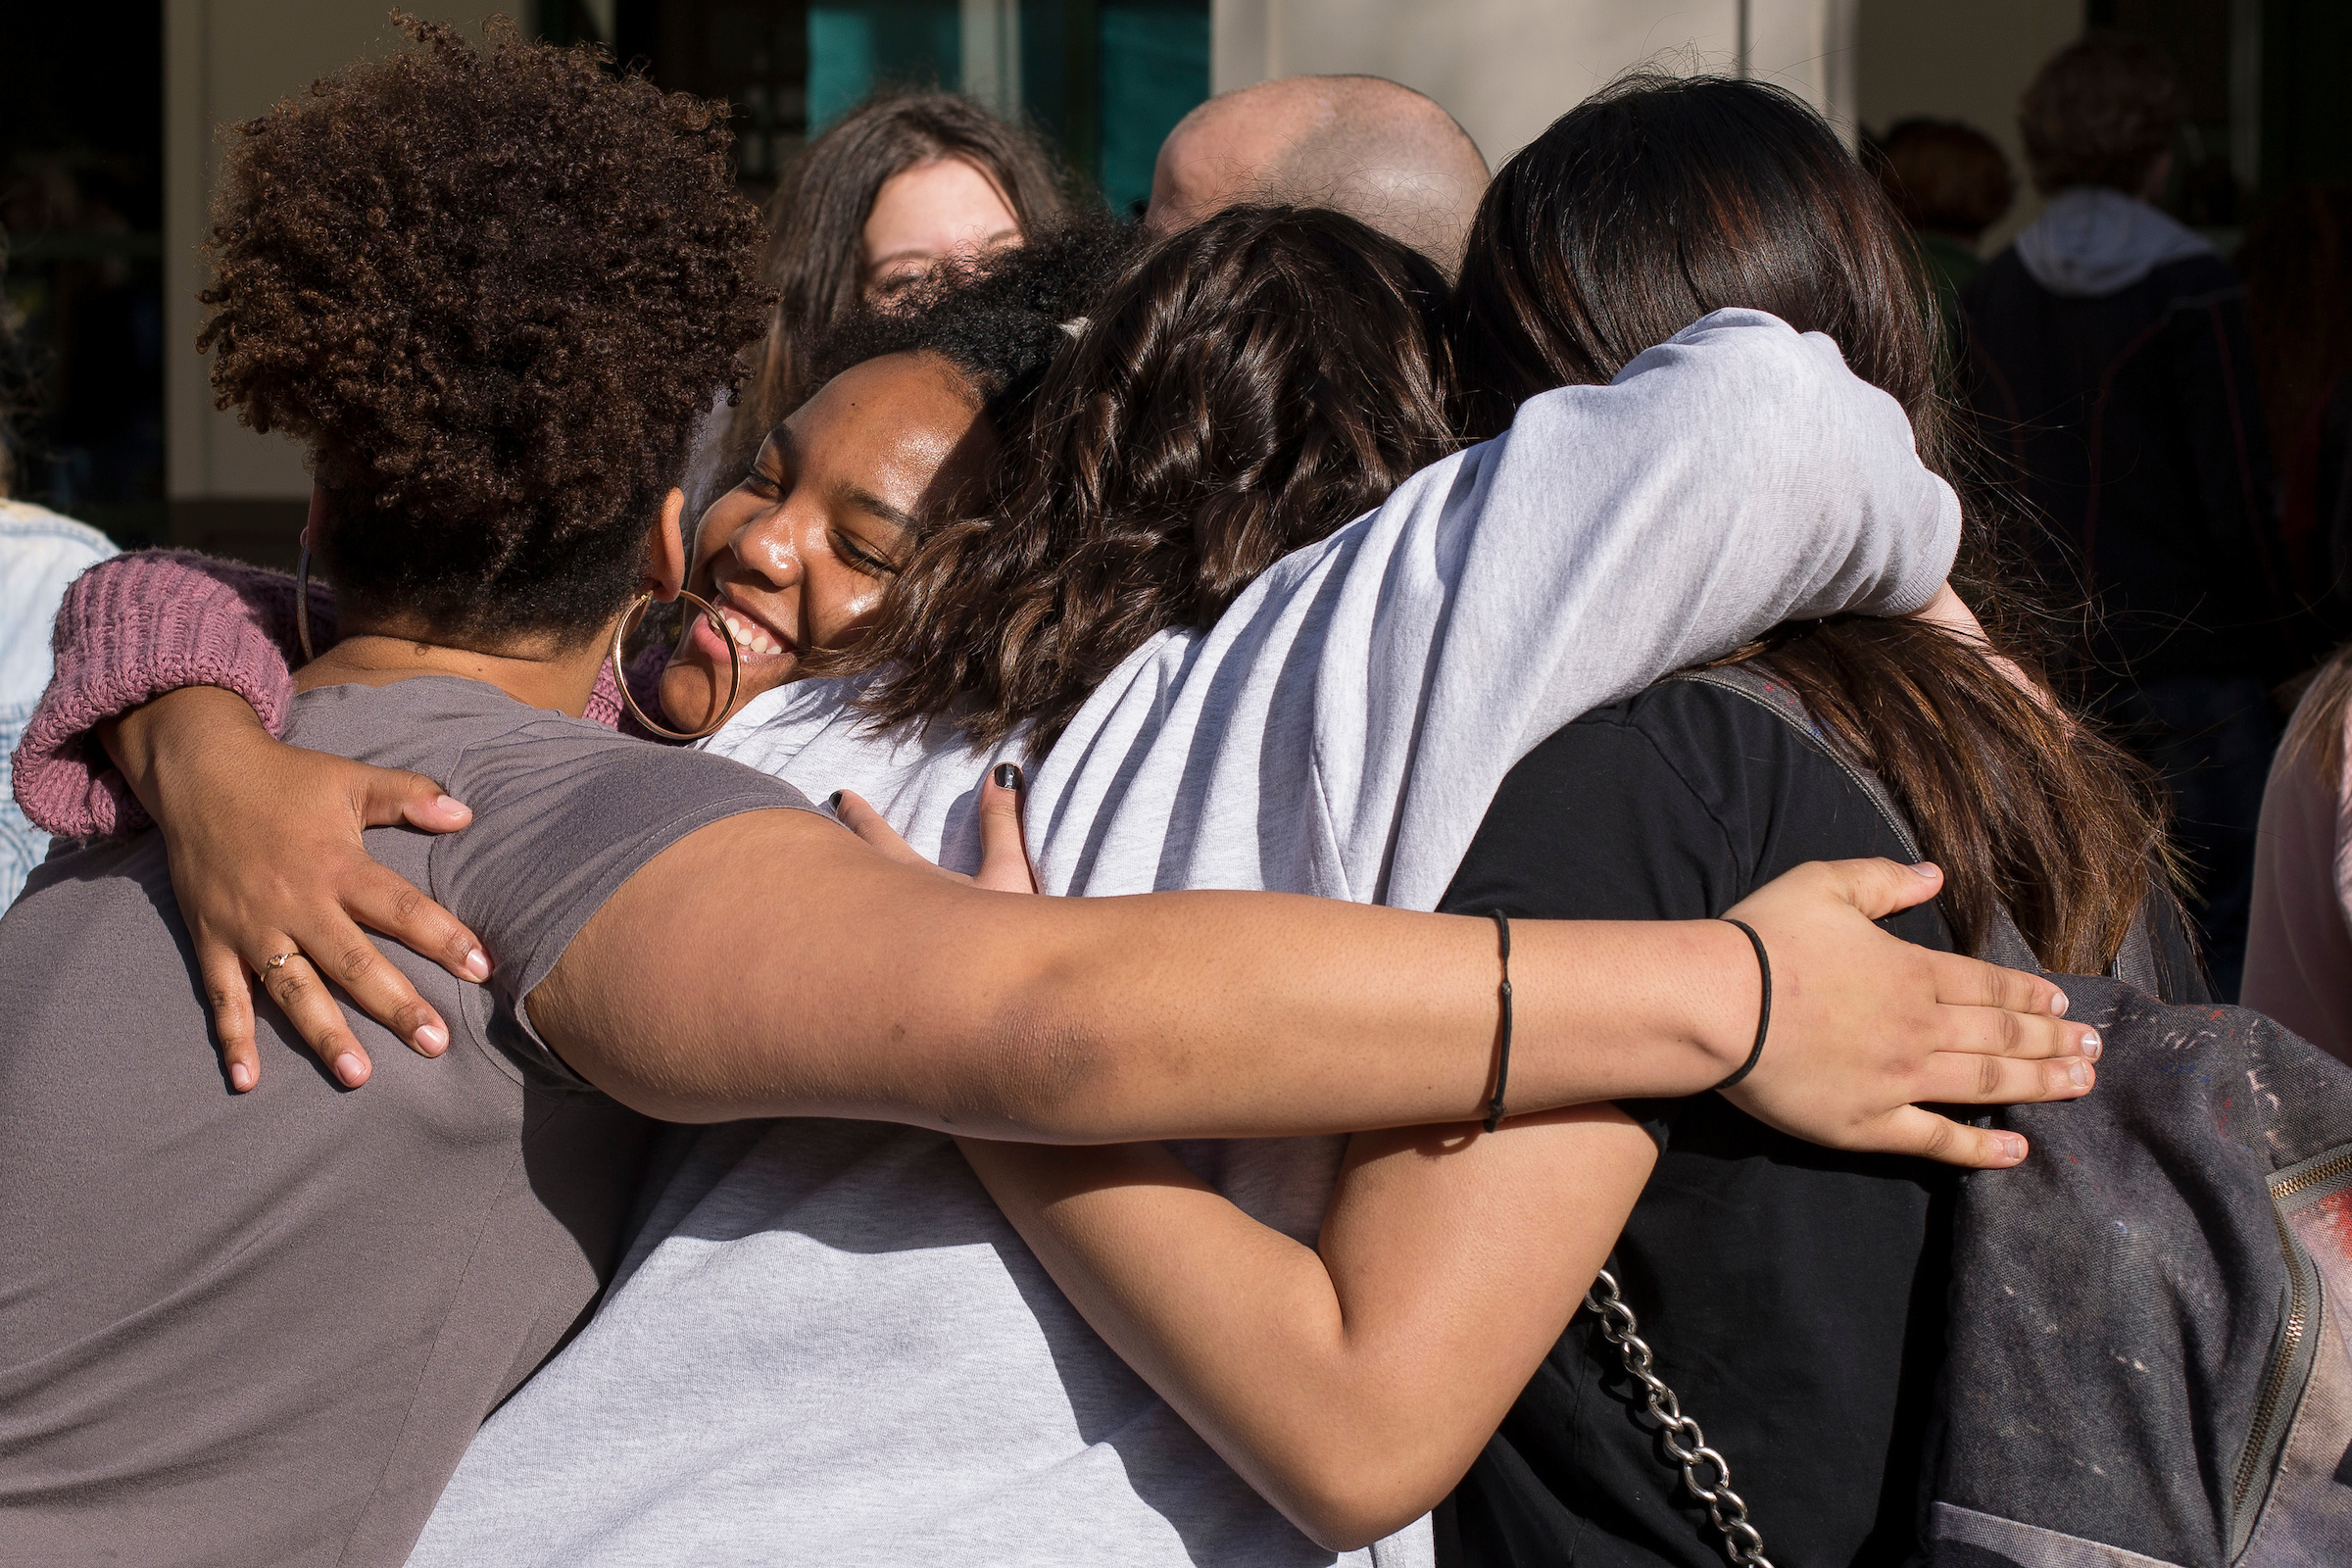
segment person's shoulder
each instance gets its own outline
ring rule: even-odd
[[[45,604],[49,614],[68,584],[88,567],[119,553],[116,546],[95,528],[32,504],[0,499],[0,580],[8,589],[7,603],[20,606],[20,612],[31,617],[35,604]]]
[[[1777,682],[1764,666],[1744,664],[1670,676],[1627,700],[1585,715],[1555,739],[1568,755],[1592,746],[1569,733],[1599,726],[1639,740],[1612,748],[1617,754],[1642,758],[1638,772],[1619,774],[1625,783],[1681,794],[1707,810],[1738,843],[1755,847],[1793,827],[1809,832],[1821,822],[1859,817],[1876,822],[1876,808],[1835,754],[1832,743],[1800,711],[1775,699]]]
[[[692,791],[698,798],[711,792],[781,796],[779,804],[808,805],[801,793],[780,778],[717,752],[628,737],[587,719],[517,706],[513,711],[469,716],[455,734],[455,768],[478,779],[510,779],[537,790],[561,789],[592,793],[629,785],[659,801],[673,791]]]
[[[527,705],[485,683],[456,676],[428,675],[378,686],[343,685],[317,688],[298,696],[289,724],[289,740],[368,762],[427,772],[474,809],[477,822],[488,812],[505,808],[553,808],[568,798],[619,803],[641,810],[722,798],[774,796],[776,805],[808,805],[793,787],[720,755],[627,737],[593,721]]]
[[[1755,760],[1796,753],[1820,756],[1820,749],[1794,722],[1776,711],[1760,697],[1741,689],[1763,673],[1752,666],[1734,665],[1721,672],[1691,671],[1665,678],[1625,701],[1588,714],[1576,722],[1615,724],[1642,733],[1669,761],[1700,763],[1737,756]]]
[[[99,529],[34,504],[0,498],[0,539],[10,551],[38,548],[73,556],[85,564],[117,555],[119,550]]]
[[[1838,774],[1835,763],[1794,726],[1753,698],[1698,673],[1669,677],[1626,699],[1590,710],[1541,741],[1512,770],[1505,796],[1594,808],[1605,795],[1645,816],[1698,812],[1722,824],[1747,823],[1782,791],[1770,780]]]

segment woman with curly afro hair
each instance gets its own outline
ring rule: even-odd
[[[786,785],[710,753],[642,744],[579,717],[638,600],[675,596],[686,569],[673,481],[693,423],[759,311],[756,229],[727,186],[718,111],[499,30],[478,52],[450,30],[408,23],[420,47],[350,68],[236,133],[214,236],[220,388],[256,424],[301,437],[318,475],[312,543],[333,571],[342,638],[300,670],[288,733],[336,790],[357,759],[402,785],[424,773],[471,804],[462,833],[371,832],[383,883],[430,890],[478,935],[438,963],[364,941],[253,955],[266,1004],[232,972],[188,973],[202,925],[172,895],[173,849],[154,831],[54,855],[0,929],[0,1252],[11,1264],[0,1309],[0,1530],[13,1557],[242,1562],[401,1562],[478,1424],[564,1340],[610,1272],[651,1115],[689,1123],[784,1116],[889,1119],[980,1137],[1061,1142],[1324,1133],[1465,1119],[1494,1096],[1497,1002],[1493,925],[1266,894],[1207,893],[1102,900],[1004,898],[875,853]],[[1511,1109],[1695,1092],[1748,1057],[1758,997],[1744,939],[1717,924],[1578,927],[1529,922],[1516,931]],[[1996,975],[1965,960],[1910,962],[1863,917],[1918,877],[1894,867],[1856,872],[1862,892],[1793,885],[1740,906],[1801,981],[1774,1019],[1774,1052],[1740,1090],[1771,1103],[1890,1110],[1918,1094],[1950,1034],[2060,1046],[2048,986],[2011,977],[2012,1018],[1978,1005]],[[200,688],[153,703],[114,737],[131,784],[153,795],[172,759],[143,716],[190,704],[256,719],[234,693]],[[312,1071],[304,1044],[338,984],[372,1011],[396,975],[420,998],[386,1026],[336,1021]],[[234,1026],[246,1006],[256,1049],[212,1065],[214,1008]],[[354,857],[352,845],[313,838],[298,854]],[[360,787],[345,823],[376,814]]]

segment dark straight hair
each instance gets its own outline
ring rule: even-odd
[[[768,431],[816,390],[809,362],[816,344],[863,306],[862,232],[881,187],[896,174],[941,158],[962,159],[980,171],[999,189],[1025,237],[1069,212],[1069,176],[1036,137],[957,93],[889,87],[878,91],[816,138],[786,173],[768,207],[769,281],[778,290],[770,323],[749,382],[728,422],[720,471],[732,475],[747,466]]]
[[[1642,75],[1621,81],[1565,115],[1495,175],[1474,224],[1459,286],[1458,340],[1465,408],[1475,433],[1498,430],[1524,398],[1561,384],[1605,384],[1634,357],[1717,308],[1752,307],[1835,339],[1855,373],[1890,394],[1907,410],[1924,462],[1950,479],[1957,448],[1936,382],[1940,321],[1900,220],[1875,181],[1820,117],[1790,93],[1753,81]],[[1948,881],[1942,904],[1964,948],[1979,949],[2004,904],[2044,964],[2068,972],[2098,972],[2110,964],[2167,855],[2161,799],[2152,773],[2055,705],[2017,690],[1969,643],[1918,620],[1852,616],[1785,625],[1749,650],[1797,691],[1832,735],[1899,796]],[[1956,578],[2004,654],[2021,656],[2024,618],[1973,538]]]
[[[1326,210],[1243,205],[1151,244],[1122,270],[1045,375],[1026,431],[1006,432],[1012,462],[995,495],[922,540],[894,583],[878,625],[840,667],[882,670],[864,705],[886,723],[949,719],[976,741],[992,745],[1033,720],[1032,755],[1044,752],[1102,679],[1151,636],[1173,625],[1207,626],[1268,566],[1379,504],[1400,481],[1453,448],[1443,276],[1426,258],[1350,218]]]

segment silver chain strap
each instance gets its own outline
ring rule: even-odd
[[[1707,1445],[1698,1423],[1681,1412],[1677,1396],[1652,1370],[1652,1350],[1638,1335],[1638,1320],[1622,1300],[1616,1280],[1602,1269],[1585,1299],[1585,1306],[1598,1317],[1601,1335],[1619,1349],[1626,1371],[1645,1388],[1647,1412],[1660,1424],[1664,1448],[1671,1461],[1680,1466],[1685,1485],[1706,1508],[1733,1564],[1740,1568],[1774,1568],[1764,1553],[1762,1537],[1747,1518],[1746,1504],[1732,1489],[1728,1461]],[[1698,1468],[1702,1462],[1713,1468],[1713,1487],[1701,1485]]]

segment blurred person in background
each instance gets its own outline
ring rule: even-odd
[[[2352,314],[2345,302],[2352,218],[2352,183],[2299,183],[2280,193],[2252,228],[2238,256],[2274,460],[2280,471],[2281,529],[2298,595],[2312,612],[2317,634],[2339,643],[2352,635]],[[2318,671],[2297,707],[2271,771],[2260,819],[2243,1000],[2347,1061],[2352,1061],[2352,794],[2346,791],[2347,722],[2352,719],[2352,645],[2345,645]]]
[[[15,748],[51,675],[51,627],[67,585],[86,567],[117,553],[114,546],[96,530],[41,507],[11,498],[24,439],[19,420],[32,404],[31,383],[19,355],[15,334],[5,314],[0,314],[0,907],[13,901],[48,847],[48,835],[35,829],[19,809],[11,790]],[[0,276],[5,274],[5,235],[0,233]]]
[[[764,341],[750,353],[751,375],[732,408],[720,406],[706,422],[685,487],[692,517],[748,470],[766,433],[815,391],[808,361],[815,342],[860,309],[918,283],[944,258],[968,258],[1010,244],[1069,212],[1069,173],[1036,137],[956,93],[887,88],[877,92],[816,138],[780,184],[768,207],[768,280],[779,292]]]
[[[2196,893],[2192,906],[2220,998],[2237,997],[2262,789],[2278,731],[2268,692],[2294,664],[2285,561],[2271,504],[2269,449],[2238,280],[2207,240],[2150,205],[2167,181],[2182,106],[2170,67],[2150,44],[2124,35],[2094,34],[2055,55],[2025,92],[2020,121],[2034,179],[2050,204],[1962,293],[1968,356],[1962,372],[2000,479],[2040,520],[2024,543],[2057,602],[2076,596],[2091,610],[2069,671],[2093,709],[2165,776]]]
[[[2292,185],[2275,199],[2251,228],[2234,261],[2246,288],[2246,315],[2278,493],[2282,541],[2296,598],[2313,612],[2312,635],[2326,648],[2352,636],[2352,310],[2345,293],[2352,284],[2352,182],[2332,181]]]
[[[1927,272],[1936,288],[1948,327],[1957,327],[1958,293],[1984,269],[1978,246],[1984,232],[2008,212],[2014,200],[2013,180],[2006,157],[1989,137],[1961,122],[1915,118],[1896,122],[1874,146],[1878,156],[1873,163],[1880,184],[1910,230]]]
[[[2347,789],[2348,725],[2352,725],[2352,646],[2324,665],[2306,692],[2278,748],[2262,804],[2242,990],[2243,1004],[2269,1015],[2341,1059],[2352,1063],[2352,790]]]
[[[1234,89],[1194,108],[1167,135],[1156,158],[1146,227],[1158,234],[1193,223],[1225,207],[1245,202],[1329,208],[1347,214],[1416,250],[1451,278],[1459,270],[1470,225],[1490,172],[1473,139],[1440,104],[1413,89],[1375,75],[1296,75]]]

